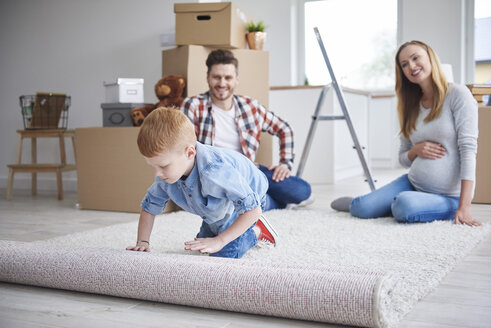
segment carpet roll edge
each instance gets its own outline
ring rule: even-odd
[[[11,261],[16,262],[16,257],[22,259],[23,254],[33,254],[46,252],[52,257],[52,261],[59,261],[63,262],[63,251],[67,251],[66,259],[70,261],[70,256],[75,255],[85,255],[87,260],[91,255],[90,251],[99,249],[92,247],[49,246],[41,249],[35,243],[6,241],[0,241],[0,280],[20,284],[27,284],[29,285],[91,293],[96,294],[141,299],[160,302],[149,296],[143,296],[131,297],[131,295],[120,295],[118,290],[111,292],[97,292],[97,290],[85,288],[79,286],[75,284],[70,284],[70,277],[64,277],[58,281],[51,281],[46,278],[40,282],[34,283],[32,282],[40,279],[27,279],[23,281],[20,277],[10,274],[10,279],[2,265],[3,259],[7,251]],[[392,325],[387,321],[390,316],[387,312],[388,309],[383,306],[381,299],[387,294],[391,287],[392,283],[391,276],[384,274],[376,274],[376,281],[371,292],[371,300],[372,304],[367,304],[372,307],[371,319],[372,325],[365,323],[364,326],[370,326],[386,328]],[[173,261],[177,259],[185,265],[200,265],[204,263],[209,264],[208,258],[185,255],[159,254],[128,252],[123,250],[106,249],[100,250],[103,255],[119,254],[126,259],[142,261],[149,261],[158,257],[165,260],[162,262]],[[243,268],[253,264],[238,260],[226,260],[209,258],[210,262],[225,263],[236,269]],[[332,321],[326,317],[321,320],[309,317],[287,317],[279,311],[276,313],[265,314],[274,316],[295,319],[346,324],[346,322]],[[264,315],[264,313],[251,311],[238,311],[231,308],[222,308],[212,307],[205,304],[200,307],[215,309]],[[302,275],[309,275],[317,276],[319,268],[313,267],[311,271],[305,269],[298,274]],[[174,304],[193,306],[201,306],[184,303],[168,302]],[[56,258],[52,255],[56,252],[62,253],[61,258]],[[373,276],[372,270],[366,272],[366,277]],[[358,275],[363,276],[364,272],[354,272],[353,275]],[[276,267],[279,274],[285,274],[280,268]],[[328,275],[335,276],[335,272],[329,272]],[[19,262],[14,267],[21,269]],[[34,271],[36,270],[34,264],[31,264]],[[200,259],[195,263],[193,260]],[[289,270],[296,270],[290,267]],[[145,257],[147,254],[152,256]],[[335,267],[332,271],[336,271]]]

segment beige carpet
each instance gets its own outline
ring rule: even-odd
[[[437,222],[426,224],[400,224],[389,218],[362,220],[340,213],[302,210],[304,211],[273,211],[266,214],[281,236],[279,247],[256,247],[239,260],[214,259],[183,251],[183,242],[192,239],[200,227],[200,218],[184,212],[171,213],[157,217],[151,240],[152,254],[137,254],[123,249],[135,241],[137,223],[122,224],[34,243],[0,244],[0,280],[168,302],[228,310],[370,327],[394,327],[419,299],[435,288],[448,271],[490,231],[489,225],[477,228],[454,225],[450,222]],[[128,270],[143,273],[145,278],[136,276],[136,281],[130,281],[120,275],[122,271],[128,274]],[[64,276],[60,274],[60,263],[69,267]],[[54,284],[51,275],[56,273],[58,282]]]

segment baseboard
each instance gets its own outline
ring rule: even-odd
[[[55,191],[57,190],[56,178],[53,176],[44,176],[44,174],[38,174],[37,181],[37,186],[38,190]],[[31,190],[31,179],[30,174],[15,174],[14,181],[13,190]],[[62,179],[64,191],[77,191],[77,177],[63,177]],[[0,189],[7,189],[8,178],[7,176],[2,176],[0,179]]]

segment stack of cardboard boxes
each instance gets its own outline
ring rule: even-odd
[[[208,55],[213,49],[226,48],[231,50],[239,61],[239,67],[240,83],[235,93],[251,96],[267,107],[269,95],[269,52],[246,49],[246,26],[249,16],[231,2],[220,2],[218,3],[182,3],[173,5],[176,16],[176,43],[179,47],[162,52],[162,76],[174,74],[184,76],[187,81],[186,95],[193,96],[208,90],[206,79],[207,68],[205,63]]]
[[[269,104],[269,53],[265,51],[246,49],[246,26],[251,17],[231,2],[221,2],[217,3],[179,3],[174,5],[174,11],[176,15],[176,40],[177,48],[162,51],[162,75],[180,75],[186,78],[187,84],[185,95],[192,96],[202,93],[208,90],[206,75],[207,70],[206,61],[208,55],[213,49],[226,48],[232,51],[239,62],[239,72],[240,82],[235,91],[236,94],[249,96],[256,99],[267,108]],[[264,133],[261,138],[261,145],[257,153],[256,161],[269,166],[272,162],[272,139],[270,135]]]
[[[483,85],[471,84],[468,87],[478,103],[478,114],[479,128],[478,147],[476,169],[476,187],[473,202],[476,203],[491,204],[491,170],[489,169],[491,160],[491,129],[488,128],[491,126],[491,107],[487,103],[483,103],[483,96],[487,95],[491,95],[491,84]]]
[[[184,96],[193,96],[208,90],[206,79],[206,58],[212,50],[220,48],[229,48],[239,60],[240,83],[235,93],[254,97],[267,108],[269,95],[269,53],[262,51],[245,49],[246,42],[245,35],[247,21],[251,18],[229,1],[220,3],[185,3],[175,4],[174,10],[176,14],[176,40],[177,48],[162,51],[162,76],[171,75],[180,75],[186,78],[187,85]],[[153,168],[147,165],[137,149],[136,140],[139,128],[135,127],[120,127],[116,128],[84,128],[76,129],[76,137],[78,184],[78,200],[80,208],[89,209],[134,212],[139,212],[141,201],[154,178]],[[268,134],[263,134],[259,151],[256,161],[267,165],[272,161],[271,145],[272,141]]]

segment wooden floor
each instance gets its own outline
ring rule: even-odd
[[[0,328],[19,327],[215,327],[255,328],[260,327],[341,327],[333,325],[195,308],[128,299],[11,284],[0,283]],[[417,327],[491,327],[491,234],[465,258],[444,280],[436,291],[417,304],[411,313],[405,317],[400,326],[410,328]],[[61,201],[56,200],[56,191],[42,191],[33,197],[28,190],[14,190],[12,202],[5,201],[5,190],[0,190],[0,239],[6,240],[29,241],[40,240],[101,227],[138,220],[138,214],[96,211],[78,210],[76,204],[77,195],[73,192],[65,192],[65,199]],[[329,209],[330,201],[340,196],[361,194],[369,190],[362,178],[354,178],[332,185],[313,185],[316,201],[311,207],[317,209]],[[473,216],[491,225],[491,205],[473,205]],[[402,170],[387,170],[373,173],[380,186],[401,174]]]

